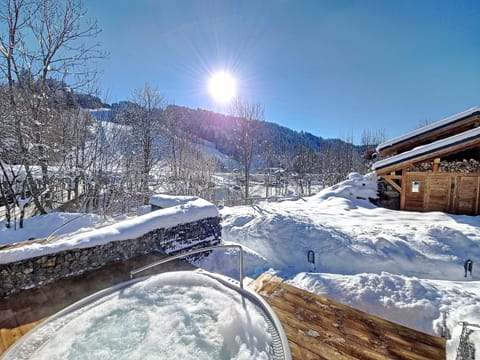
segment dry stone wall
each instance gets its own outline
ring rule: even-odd
[[[144,234],[141,238],[119,241],[115,241],[102,245],[87,248],[66,250],[52,254],[5,264],[0,264],[0,297],[6,297],[21,290],[40,286],[65,277],[77,275],[87,271],[96,269],[109,264],[149,253],[158,252],[166,254],[173,254],[191,249],[216,245],[220,244],[221,233],[220,218],[216,217],[203,219],[195,222],[180,225],[170,228],[160,229]]]

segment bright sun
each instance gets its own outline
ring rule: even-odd
[[[213,73],[209,81],[209,90],[214,100],[218,102],[225,103],[229,102],[235,95],[236,86],[234,78],[228,73],[224,71]]]

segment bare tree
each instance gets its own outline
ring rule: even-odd
[[[105,55],[99,51],[99,45],[89,43],[99,32],[96,22],[88,22],[85,17],[86,12],[79,0],[1,0],[0,7],[0,70],[6,79],[8,88],[9,112],[14,118],[13,122],[18,159],[25,169],[27,183],[37,210],[45,214],[52,205],[50,201],[50,178],[47,170],[51,160],[50,142],[56,136],[57,122],[58,118],[54,112],[58,105],[55,101],[57,93],[65,87],[66,80],[74,88],[88,85],[94,78],[95,73],[92,69],[92,61]],[[32,172],[34,166],[40,166],[42,176],[41,183],[36,182]]]
[[[299,189],[298,193],[302,196],[305,195],[312,195],[311,191],[312,191],[311,187],[314,174],[317,162],[316,155],[314,151],[306,146],[301,144],[297,147],[294,162],[294,169],[296,177],[297,185]]]
[[[178,195],[192,195],[199,196],[208,200],[213,200],[214,175],[217,167],[217,161],[213,158],[206,156],[202,151],[200,146],[201,142],[185,128],[185,119],[182,113],[176,111],[168,106],[164,113],[166,143],[168,144],[165,155],[169,170],[167,179],[162,186],[168,193]]]
[[[137,89],[133,91],[132,100],[132,105],[125,110],[123,114],[124,124],[130,126],[131,130],[132,150],[132,154],[138,155],[140,173],[139,180],[139,193],[141,193],[143,198],[143,203],[147,204],[149,192],[149,179],[153,167],[160,160],[160,141],[159,137],[165,130],[163,115],[165,101],[156,88],[152,87],[146,83],[143,88]]]
[[[361,150],[363,158],[363,171],[366,172],[370,171],[371,164],[376,157],[377,156],[376,152],[376,148],[379,144],[384,142],[386,139],[385,130],[383,129],[378,130],[374,131],[365,129],[362,133],[361,140]]]
[[[255,130],[255,121],[263,121],[264,113],[263,107],[259,104],[250,104],[237,97],[232,105],[232,115],[236,116],[236,125],[234,129],[234,140],[236,144],[239,157],[242,168],[244,192],[244,198],[247,203],[249,196],[249,186],[250,172],[254,154],[257,138]]]

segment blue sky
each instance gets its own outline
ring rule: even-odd
[[[436,121],[480,104],[480,1],[406,0],[397,1],[301,0],[138,0],[134,1],[108,0],[85,0],[88,15],[97,19],[102,30],[99,40],[110,56],[100,63],[101,74],[99,85],[109,103],[129,99],[133,90],[147,83],[156,87],[169,103],[228,113],[227,107],[214,102],[208,91],[208,77],[217,70],[226,70],[236,78],[239,95],[253,103],[261,103],[265,109],[265,120],[327,138],[352,138],[357,144],[364,130],[384,130],[389,139],[419,127],[419,123]]]

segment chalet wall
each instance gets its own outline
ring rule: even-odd
[[[405,198],[402,210],[421,211],[440,211],[458,214],[475,215],[480,215],[480,173],[457,173],[452,172],[446,173],[408,172],[406,175],[406,182],[401,186],[405,188],[404,193]]]
[[[139,238],[121,241],[115,241],[102,245],[81,249],[73,249],[39,257],[28,259],[7,264],[0,264],[0,297],[5,297],[21,290],[40,286],[65,277],[77,275],[87,271],[96,269],[114,262],[125,260],[141,255],[154,252],[173,254],[190,249],[216,245],[220,244],[221,230],[219,217],[203,219],[195,222],[179,225],[171,228],[159,229],[148,233]]]

